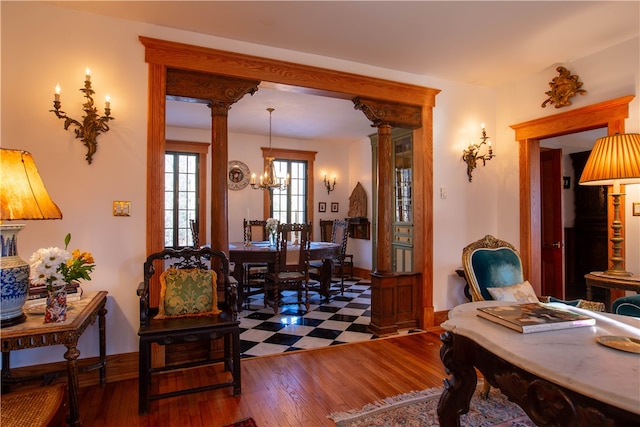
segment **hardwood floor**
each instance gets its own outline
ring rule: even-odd
[[[418,333],[312,350],[242,360],[242,396],[233,397],[229,388],[162,400],[151,404],[149,414],[138,417],[138,380],[129,380],[106,384],[104,388],[93,386],[80,389],[81,418],[84,426],[178,426],[182,427],[209,426],[221,426],[252,416],[259,427],[307,427],[336,426],[327,416],[332,412],[358,409],[368,403],[393,395],[442,385],[442,380],[446,375],[439,357],[440,342],[439,331]],[[227,373],[195,369],[187,372],[167,373],[161,382],[160,387],[175,387],[181,384],[205,383],[210,378]]]

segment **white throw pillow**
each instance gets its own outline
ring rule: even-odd
[[[493,298],[495,300],[522,303],[529,303],[540,302],[531,285],[527,280],[523,283],[505,287],[501,287],[487,288],[487,290]]]

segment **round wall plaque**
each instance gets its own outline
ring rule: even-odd
[[[250,171],[246,164],[241,161],[233,160],[228,162],[228,188],[231,190],[241,190],[245,188],[248,184],[250,179]]]

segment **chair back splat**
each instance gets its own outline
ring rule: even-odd
[[[229,260],[224,252],[206,248],[187,248],[181,249],[166,249],[148,256],[143,266],[143,280],[136,289],[140,304],[139,347],[139,414],[148,413],[150,401],[225,387],[232,387],[234,395],[238,396],[241,392],[239,321],[237,313],[237,283],[229,275]],[[213,384],[152,394],[152,390],[159,390],[158,386],[152,388],[152,380],[164,371],[204,366],[222,372],[207,377],[222,379]],[[161,366],[152,366],[151,345],[167,346],[172,344],[187,345],[202,342],[208,349],[205,356],[192,356],[187,360],[168,364],[159,360]],[[157,273],[161,287],[158,307],[151,306],[150,283]],[[223,299],[218,301],[219,293]]]
[[[265,274],[265,292],[264,305],[273,307],[275,313],[278,314],[281,298],[281,291],[288,289],[298,290],[298,304],[304,304],[308,312],[309,308],[309,267],[311,223],[301,224],[279,224],[277,233],[276,254],[273,270]]]

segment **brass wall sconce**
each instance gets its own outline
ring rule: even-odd
[[[484,124],[482,124],[482,133],[481,142],[478,144],[470,143],[467,149],[464,149],[462,159],[467,165],[467,173],[469,182],[472,182],[472,171],[476,168],[478,160],[482,160],[483,166],[486,166],[486,161],[492,160],[491,159],[496,156],[493,153],[491,144],[485,130]],[[484,154],[480,154],[480,149],[485,143],[488,147],[488,152]]]
[[[77,127],[74,129],[76,137],[80,139],[88,149],[86,159],[91,165],[93,156],[97,149],[97,136],[101,133],[105,133],[109,130],[108,121],[116,119],[110,116],[111,111],[110,106],[110,98],[107,94],[105,105],[105,115],[100,117],[97,113],[97,108],[94,107],[94,101],[92,96],[95,92],[92,90],[90,78],[90,70],[86,68],[85,87],[80,89],[84,94],[86,101],[83,105],[83,109],[85,113],[81,122],[67,116],[65,112],[61,110],[60,93],[60,85],[56,86],[53,105],[55,110],[48,110],[53,113],[60,119],[64,119],[64,129],[67,131],[70,125]]]
[[[323,180],[325,187],[327,190],[327,194],[330,194],[331,191],[334,191],[336,183],[336,178],[335,174],[333,177],[333,181],[332,183],[327,179],[327,175],[325,173],[324,178],[324,180]]]

